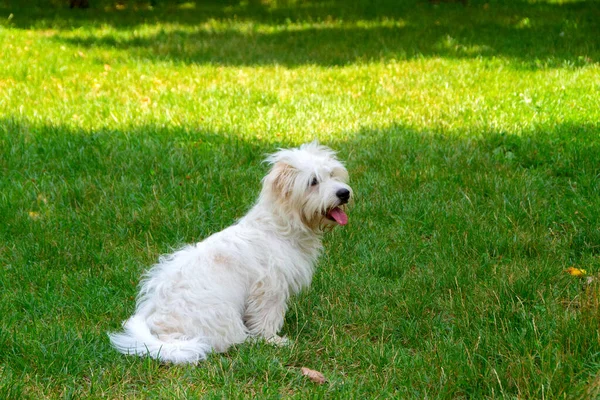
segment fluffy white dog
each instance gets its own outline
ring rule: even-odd
[[[349,221],[343,209],[351,196],[351,189],[346,183],[348,176],[347,171],[331,149],[313,142],[294,149],[283,149],[269,156],[266,161],[272,165],[270,171],[264,179],[259,199],[252,209],[234,225],[196,244],[187,246],[171,255],[163,257],[146,274],[142,281],[135,314],[123,324],[124,332],[108,334],[113,345],[121,353],[152,357],[172,363],[195,363],[206,358],[210,351],[224,352],[233,344],[241,343],[250,337],[259,337],[274,343],[285,343],[285,339],[277,335],[283,324],[288,298],[310,284],[315,263],[321,251],[323,232],[336,225],[345,225]]]

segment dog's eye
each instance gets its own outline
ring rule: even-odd
[[[310,186],[315,186],[319,183],[316,177],[313,177],[311,181]]]

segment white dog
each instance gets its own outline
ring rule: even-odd
[[[174,363],[195,363],[206,358],[210,351],[224,352],[233,344],[241,343],[250,337],[259,337],[274,343],[285,343],[285,339],[277,335],[283,324],[288,298],[310,284],[315,263],[322,248],[322,233],[330,227],[347,224],[348,219],[343,209],[351,196],[351,189],[346,183],[348,176],[346,169],[336,158],[332,150],[313,141],[296,149],[283,149],[269,156],[266,161],[271,164],[271,170],[263,180],[263,187],[256,205],[236,224],[196,244],[187,246],[171,255],[162,257],[156,265],[147,272],[141,284],[135,314],[123,324],[124,332],[109,334],[113,346],[122,353],[151,357]]]

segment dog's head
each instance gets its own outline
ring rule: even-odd
[[[272,165],[270,172],[263,180],[262,196],[278,207],[286,215],[291,219],[299,221],[307,227],[313,230],[319,230],[337,225],[345,225],[349,221],[345,212],[346,204],[352,199],[352,189],[347,185],[348,175],[347,171],[341,162],[337,160],[334,151],[316,142],[312,142],[293,149],[283,149],[269,156],[266,161]]]

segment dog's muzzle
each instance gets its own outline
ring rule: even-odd
[[[336,222],[340,225],[346,225],[348,222],[348,217],[344,211],[343,206],[349,201],[350,197],[350,192],[347,188],[343,188],[336,191],[336,196],[340,201],[338,205],[326,211],[326,217],[331,220]]]

